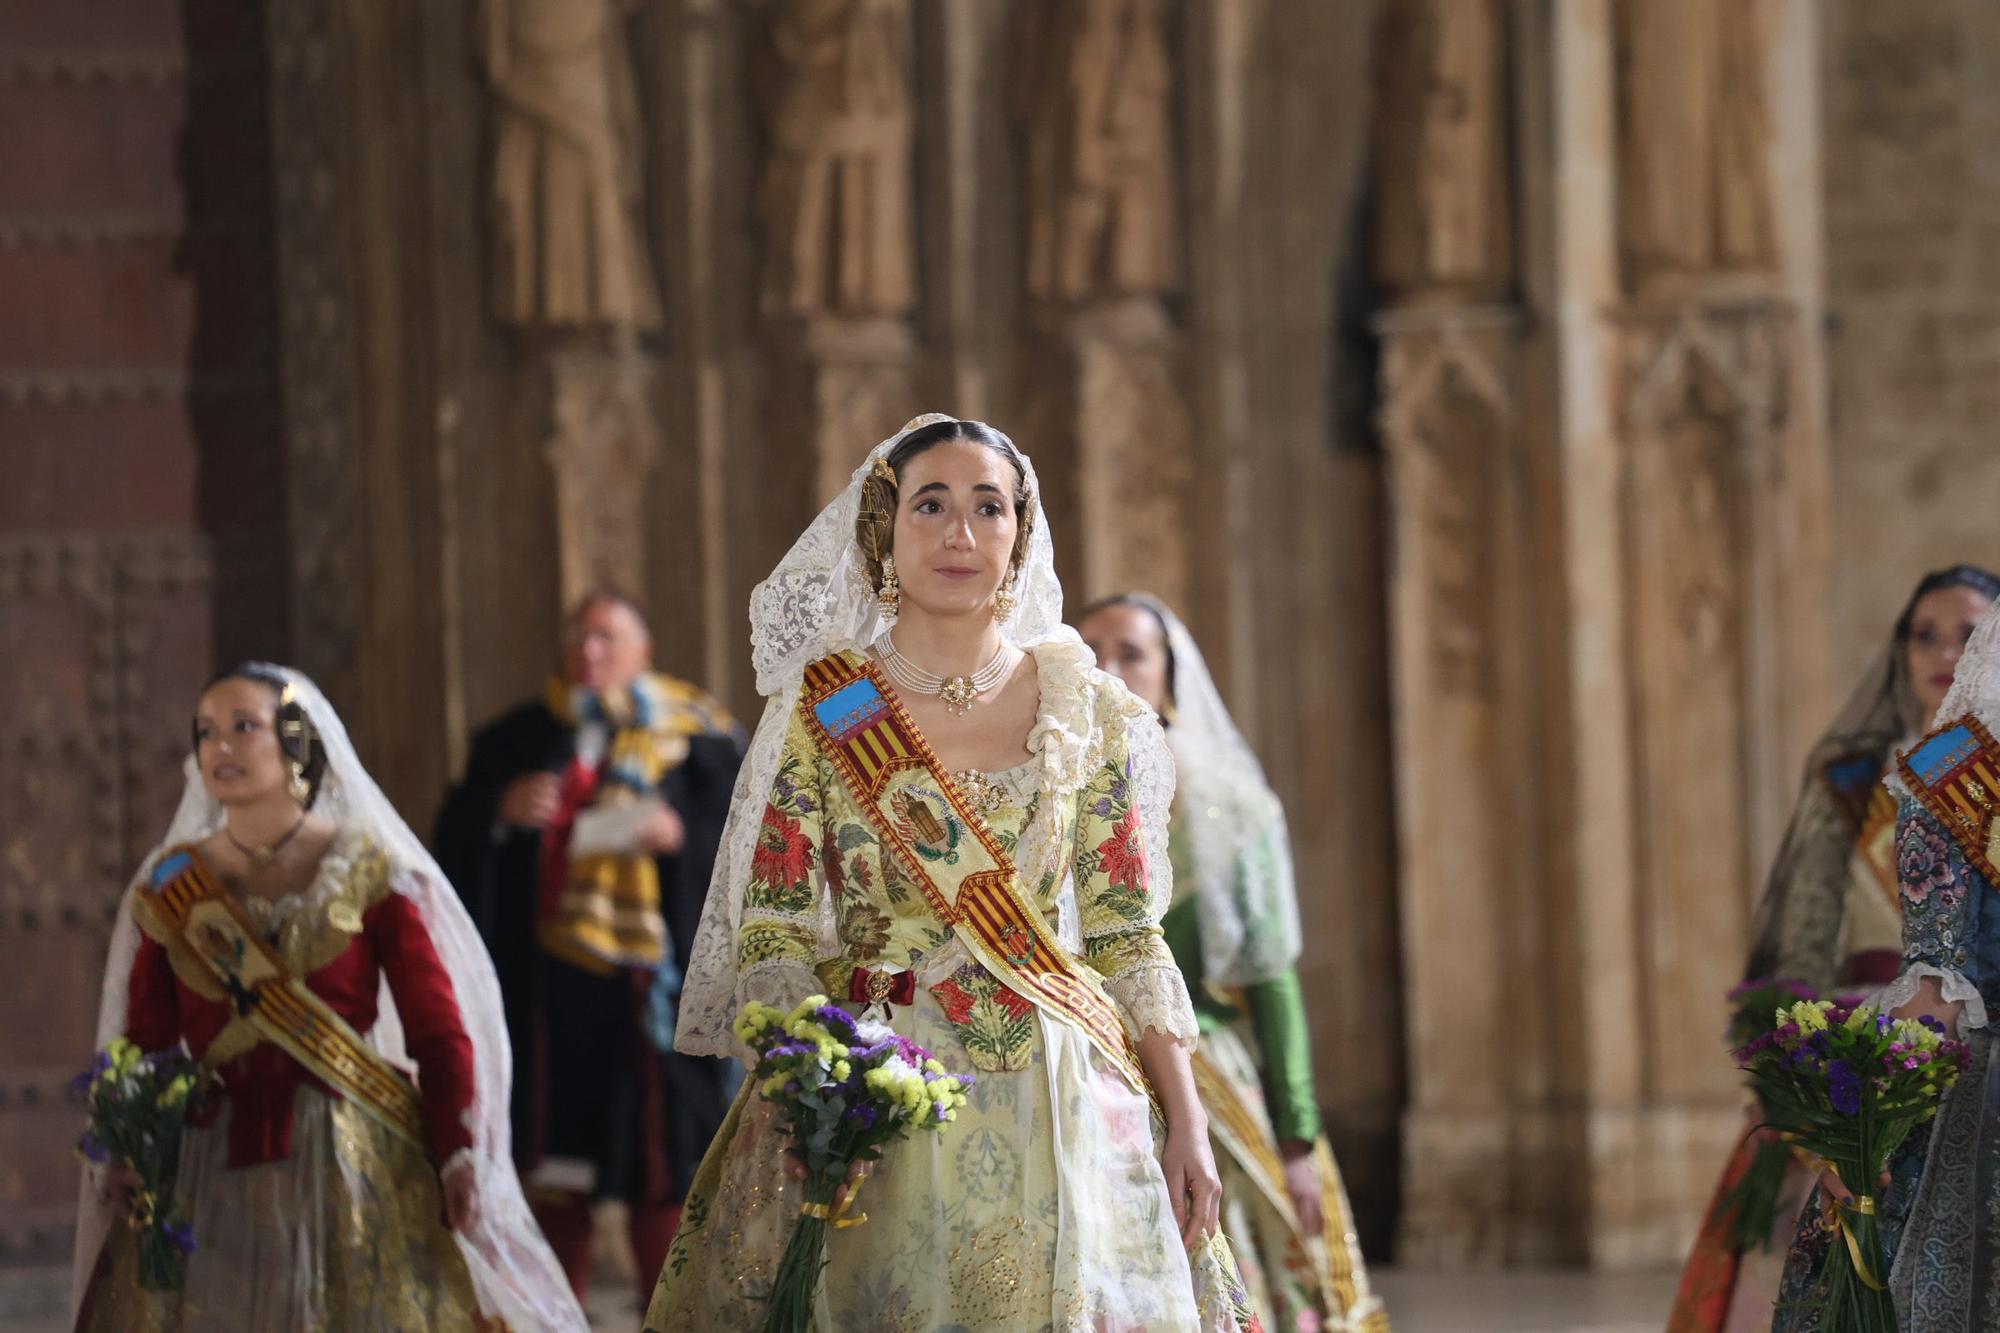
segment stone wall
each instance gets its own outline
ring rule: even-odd
[[[2000,566],[2000,226],[2000,9],[1982,0],[1912,0],[1889,7],[1864,0],[1831,0],[1826,6],[1824,51],[1825,197],[1834,491],[1834,664],[1843,688],[1878,649],[1903,599],[1921,571],[1962,560]]]

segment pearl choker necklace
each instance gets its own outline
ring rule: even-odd
[[[891,637],[885,636],[876,646],[876,651],[887,671],[898,686],[917,693],[939,697],[951,713],[962,716],[983,695],[1002,681],[1017,659],[1017,653],[1003,642],[992,658],[975,672],[947,677],[928,671],[898,652]]]

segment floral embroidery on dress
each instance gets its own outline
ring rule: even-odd
[[[1080,847],[1074,866],[1079,892],[1096,911],[1093,915],[1108,916],[1119,923],[1148,923],[1151,919],[1150,903],[1151,881],[1138,810],[1131,802],[1130,782],[1122,766],[1106,761],[1081,797],[1077,821]]]
[[[889,942],[892,924],[889,916],[862,896],[858,895],[840,912],[839,937],[853,959],[863,962],[876,958]]]
[[[809,875],[813,848],[798,819],[787,814],[774,803],[767,805],[752,862],[751,902],[777,911],[798,912],[810,909],[814,899],[814,889]]]
[[[1905,822],[1897,853],[1898,874],[1904,898],[1910,902],[1922,903],[1933,890],[1948,888],[1952,882],[1949,840],[1926,818],[1909,818]]]
[[[1030,1067],[1035,1032],[1034,1005],[976,963],[969,963],[929,989],[960,1038],[975,1068],[984,1072],[1019,1071]]]

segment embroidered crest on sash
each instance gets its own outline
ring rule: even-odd
[[[226,998],[238,1016],[331,1088],[416,1143],[423,1143],[421,1113],[413,1088],[320,997],[288,973],[275,952],[256,932],[244,911],[199,858],[182,849],[163,858],[154,871],[152,891],[135,897],[135,916],[144,929]]]
[[[1996,828],[1996,817],[2000,817],[2000,746],[1977,716],[1968,715],[1933,732],[1898,761],[1899,771],[1910,790],[1951,834],[1969,863],[1990,881],[2000,886],[2000,828]]]

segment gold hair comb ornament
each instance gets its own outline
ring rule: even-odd
[[[958,420],[949,414],[937,412],[923,413],[912,419],[902,427],[898,434],[906,435],[916,430],[933,425]]]
[[[898,481],[893,467],[887,462],[885,457],[879,455],[872,460],[871,471],[873,476],[893,486]]]

